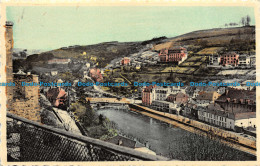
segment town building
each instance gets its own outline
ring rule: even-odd
[[[207,106],[207,108],[202,108],[198,109],[198,119],[207,123],[228,129],[236,130],[236,127],[244,128],[253,127],[251,128],[256,128],[256,113],[254,112],[237,112],[239,113],[228,112],[219,105],[220,104],[215,103]]]
[[[234,66],[238,66],[239,60],[239,54],[238,54],[234,52],[230,52],[223,54],[221,57],[221,63],[223,66],[227,66],[229,65]]]
[[[58,73],[58,71],[56,70],[54,70],[50,72],[51,77],[52,76],[56,76]]]
[[[91,64],[89,63],[85,63],[86,68],[90,68]]]
[[[126,65],[130,65],[130,58],[126,57],[125,57],[121,59],[120,65],[125,66]]]
[[[218,66],[220,65],[221,61],[221,56],[218,54],[212,54],[214,55],[210,55],[209,58],[209,65]]]
[[[251,55],[250,58],[250,65],[251,67],[255,67],[256,65],[256,56],[255,55]]]
[[[149,146],[147,142],[146,146],[144,146],[144,145],[134,140],[132,140],[128,138],[118,135],[114,137],[107,140],[105,141],[119,146],[121,146],[129,148],[139,151],[153,155],[156,155],[156,153],[148,148],[147,146]]]
[[[182,115],[186,117],[189,117],[198,118],[197,112],[198,112],[196,108],[197,108],[197,105],[191,102],[190,102],[186,104],[182,112]]]
[[[101,82],[103,81],[103,77],[101,73],[100,69],[96,68],[91,68],[89,71],[90,76],[94,81]]]
[[[225,111],[230,112],[236,113],[241,112],[256,112],[256,91],[254,90],[248,90],[231,88],[227,88],[224,94],[221,95],[215,102],[221,106]]]
[[[159,56],[160,60],[160,62],[168,62],[173,63],[180,64],[188,57],[186,48],[182,47],[171,47],[173,48],[165,49],[160,50]]]
[[[161,86],[156,86],[156,87],[152,89],[152,95],[153,99],[151,100],[154,100],[165,101],[170,94],[170,87],[165,88]]]
[[[234,114],[235,126],[245,128],[251,127],[252,128],[256,128],[256,112],[244,112],[242,113],[236,113]]]
[[[166,101],[154,100],[153,99],[151,107],[156,110],[169,113],[174,104],[170,102]]]
[[[186,104],[188,102],[189,98],[187,95],[181,92],[180,92],[176,94],[170,94],[167,98],[166,100],[170,102],[176,103],[179,104]]]
[[[241,66],[250,66],[250,57],[246,55],[240,55],[239,57],[239,61],[238,65]]]
[[[152,103],[152,99],[153,99],[152,95],[152,91],[154,87],[155,86],[150,85],[150,86],[145,87],[142,92],[142,104],[146,106],[150,106]]]
[[[210,103],[214,103],[214,101],[221,95],[215,91],[207,92],[203,92],[205,91],[201,92],[200,92],[196,99],[197,104],[201,106],[206,106],[210,104]]]

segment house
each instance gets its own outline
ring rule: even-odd
[[[248,90],[231,88],[227,88],[224,94],[221,95],[215,102],[222,106],[225,110],[225,111],[230,112],[236,113],[239,112],[256,112],[256,91],[254,90]]]
[[[244,112],[242,113],[238,113],[234,114],[235,126],[244,128],[253,127],[251,128],[256,128],[256,112]]]
[[[198,111],[198,119],[205,122],[215,125],[231,129],[235,129],[231,126],[234,126],[234,122],[227,118],[228,117],[228,113],[226,113],[224,109],[218,104],[214,103],[212,103],[205,108],[199,108]]]
[[[88,68],[90,68],[91,64],[89,63],[85,63],[85,67]]]
[[[104,81],[103,80],[103,77],[101,73],[100,69],[96,68],[91,68],[93,69],[90,69],[89,73],[91,78],[95,81],[100,82]]]
[[[96,57],[92,55],[90,58],[91,61],[96,62],[97,61],[97,57]]]
[[[141,69],[141,65],[139,64],[136,65],[136,70],[140,70]]]
[[[150,106],[152,103],[152,98],[153,100],[152,95],[152,91],[155,86],[150,85],[150,86],[144,88],[142,92],[142,104],[146,106]]]
[[[187,95],[181,92],[180,92],[176,94],[170,94],[167,98],[166,100],[170,102],[176,103],[179,104],[186,104],[188,102],[189,98]]]
[[[214,101],[221,95],[215,91],[207,92],[202,91],[204,92],[200,92],[196,99],[196,101],[198,104],[198,105],[202,106],[206,106],[210,104],[210,103],[214,103]]]
[[[249,66],[250,64],[250,57],[246,55],[240,55],[239,57],[239,61],[238,65],[241,66]]]
[[[125,57],[121,59],[120,65],[125,66],[126,65],[130,65],[130,58],[126,57]]]
[[[239,60],[239,54],[238,54],[234,52],[230,52],[223,54],[221,57],[221,63],[223,66],[227,66],[229,65],[234,66],[238,66]]]
[[[214,55],[209,55],[209,65],[218,66],[220,65],[221,61],[221,56],[218,54],[212,54]]]
[[[56,70],[54,70],[50,72],[51,77],[52,76],[56,76],[58,73],[58,71]]]
[[[193,117],[198,118],[197,113],[197,108],[196,110],[197,106],[197,105],[193,103],[187,103],[185,106],[183,112],[182,110],[182,115],[187,117],[191,117],[189,116]]]
[[[165,101],[169,95],[170,93],[170,89],[169,87],[165,88],[160,86],[156,86],[156,87],[152,89],[152,93],[153,99],[151,100],[154,100]]]
[[[256,65],[256,57],[257,56],[254,55],[250,56],[250,65],[251,67],[255,67]]]
[[[236,127],[240,127],[244,128],[251,127],[256,128],[256,113],[254,112],[250,112],[238,113],[228,112],[223,109],[219,104],[215,103],[207,106],[207,108],[202,109],[202,108],[198,110],[198,119],[200,120],[208,123],[214,125],[228,129],[236,130]]]
[[[170,113],[174,113],[172,112],[176,113],[176,110],[178,106],[177,105],[177,104],[170,102],[167,101],[153,100],[151,106],[153,109],[163,112]]]
[[[173,48],[165,49],[160,50],[159,56],[160,60],[160,62],[167,62],[179,64],[183,62],[188,57],[186,48],[182,47],[171,47]]]
[[[105,141],[119,146],[122,146],[133,149],[139,151],[150,154],[155,155],[157,154],[143,145],[135,141],[125,137],[118,135],[114,137],[107,140]]]

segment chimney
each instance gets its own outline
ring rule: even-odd
[[[120,139],[119,138],[118,144],[120,147],[123,143],[124,142]]]
[[[6,55],[6,82],[11,83],[9,82],[13,82],[13,66],[12,62],[13,46],[13,23],[9,21],[7,21],[5,25],[5,37]],[[13,87],[8,87],[10,86],[6,87],[7,99],[7,106],[8,110],[11,110],[13,97]]]
[[[225,89],[225,95],[228,95],[229,90],[227,89]]]
[[[149,148],[149,143],[147,141],[145,144],[146,149],[147,148]]]
[[[6,47],[6,72],[7,78],[6,78],[7,80],[5,81],[10,82],[14,81],[13,80],[13,66],[12,61],[13,45],[13,23],[9,21],[7,21],[5,27],[5,37],[6,43],[5,41]]]

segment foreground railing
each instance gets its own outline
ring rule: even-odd
[[[143,160],[147,161],[162,160],[167,160],[169,159],[159,156],[151,155],[144,153],[128,148],[119,146],[99,140],[84,136],[80,135],[77,135],[55,128],[37,123],[15,115],[7,112],[7,141],[8,157],[8,161],[130,161]]]

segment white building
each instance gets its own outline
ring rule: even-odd
[[[52,71],[51,71],[50,75],[51,73],[51,76],[56,76],[58,73],[58,71],[56,70]]]
[[[85,66],[88,68],[90,68],[91,64],[90,66],[90,63],[86,63]]]
[[[214,103],[214,101],[221,95],[215,91],[210,91],[212,92],[202,92],[196,97],[196,101],[199,106],[206,106],[212,103]]]
[[[219,66],[221,61],[221,57],[217,54],[212,54],[214,55],[210,55],[209,58],[209,65],[218,66]]]
[[[239,58],[238,65],[241,66],[249,66],[250,64],[250,58],[251,60],[250,56],[244,55],[240,55]]]
[[[254,112],[245,112],[235,113],[225,112],[225,110],[219,105],[215,103],[216,104],[210,104],[207,108],[203,109],[199,109],[198,107],[198,118],[203,121],[221,127],[234,130],[235,130],[236,125],[238,127],[246,128],[249,127],[256,128],[256,113]]]
[[[153,88],[152,93],[152,98],[153,96],[152,100],[154,100],[165,101],[170,94],[170,89],[169,87],[165,88],[160,86],[156,86],[158,87]]]

